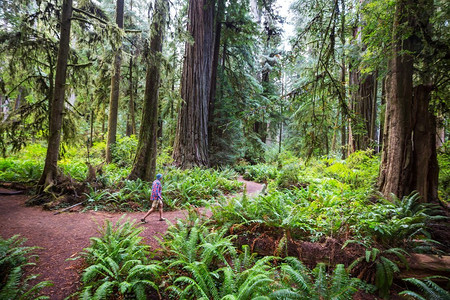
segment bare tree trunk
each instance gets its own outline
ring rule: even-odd
[[[57,178],[58,174],[57,164],[60,145],[61,133],[65,95],[66,73],[70,47],[70,37],[72,10],[72,0],[64,0],[62,6],[60,33],[60,37],[56,70],[54,90],[51,104],[49,130],[48,145],[44,169],[38,184],[42,188],[54,184]]]
[[[173,157],[175,165],[185,168],[189,168],[193,166],[209,166],[208,141],[208,109],[211,86],[211,77],[213,54],[214,0],[190,0],[188,14],[189,19],[188,30],[193,37],[194,43],[186,42],[181,87],[181,96],[184,101],[181,103],[177,126]]]
[[[129,98],[128,115],[127,120],[126,135],[128,136],[135,135],[136,133],[135,112],[134,93],[133,74],[133,59],[134,58],[130,57],[129,76],[130,76],[129,89],[129,94],[130,100]]]
[[[121,48],[120,46],[115,55],[114,62],[114,73],[111,79],[111,88],[109,109],[108,126],[107,146],[106,151],[106,162],[109,163],[112,161],[112,157],[111,148],[116,142],[118,112],[119,101],[120,87],[121,52]],[[124,0],[117,0],[116,7],[116,23],[119,28],[123,28],[124,4]]]
[[[145,93],[144,98],[144,103],[139,139],[136,156],[134,160],[133,167],[128,178],[133,179],[140,178],[144,180],[151,181],[155,176],[156,167],[157,145],[158,113],[158,102],[160,79],[160,72],[162,57],[162,49],[164,34],[164,29],[166,17],[168,10],[168,2],[165,0],[157,0],[155,4],[155,14],[150,29],[151,35],[149,65],[147,69]]]

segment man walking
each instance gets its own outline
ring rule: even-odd
[[[149,200],[153,201],[151,209],[150,209],[141,221],[146,224],[146,217],[147,217],[154,211],[159,207],[160,219],[158,220],[162,221],[165,220],[162,216],[163,210],[163,206],[162,197],[161,192],[162,194],[162,186],[160,181],[162,177],[162,174],[157,174],[156,176],[156,180],[153,181],[152,188],[151,199]]]

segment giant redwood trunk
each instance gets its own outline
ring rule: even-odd
[[[400,197],[409,194],[411,191],[412,159],[412,142],[411,138],[412,130],[411,122],[412,110],[413,83],[412,79],[413,73],[413,57],[407,52],[411,50],[411,42],[407,39],[402,41],[402,29],[409,25],[407,11],[406,7],[411,0],[399,0],[396,7],[393,39],[394,37],[393,53],[388,65],[388,72],[386,80],[386,95],[387,101],[386,106],[383,149],[382,160],[380,168],[379,186],[383,194],[387,197],[392,193]]]
[[[392,58],[389,63],[389,70],[386,80],[386,114],[384,128],[382,163],[380,168],[379,185],[381,191],[387,198],[392,193],[401,198],[415,190],[419,192],[423,201],[432,202],[437,200],[437,191],[438,169],[435,144],[436,130],[435,116],[429,110],[429,104],[431,96],[431,86],[422,84],[413,89],[413,58],[411,54],[414,48],[410,39],[402,40],[405,30],[414,29],[414,24],[419,20],[415,19],[420,6],[413,0],[398,0],[394,25],[394,44]]]
[[[193,43],[187,42],[185,46],[185,55],[181,83],[181,96],[183,100],[181,104],[178,118],[176,135],[175,139],[173,156],[175,165],[184,168],[189,168],[193,166],[209,166],[208,143],[208,108],[210,96],[214,38],[213,34],[214,26],[214,0],[190,0],[188,14],[188,30],[193,39]]]
[[[115,55],[114,62],[114,66],[113,75],[111,79],[111,83],[110,102],[109,106],[108,129],[107,143],[106,154],[106,162],[110,163],[112,160],[111,148],[116,142],[118,111],[119,102],[120,84],[121,53],[121,48],[120,46]],[[123,28],[124,10],[124,0],[117,0],[116,9],[116,23],[119,28]]]
[[[151,34],[149,57],[148,56],[149,64],[147,69],[143,111],[139,136],[139,140],[136,155],[129,179],[135,179],[140,178],[144,180],[151,181],[155,176],[156,165],[157,147],[158,113],[158,95],[160,80],[160,72],[162,57],[162,48],[165,22],[168,9],[166,0],[157,0],[155,4],[155,12],[150,30]]]
[[[72,10],[72,0],[64,0],[62,6],[60,29],[60,36],[54,88],[50,108],[48,146],[44,169],[38,184],[41,187],[45,187],[53,184],[56,182],[58,174],[57,164],[60,145],[65,93],[66,73],[70,47],[70,38]]]

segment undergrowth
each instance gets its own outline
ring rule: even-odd
[[[26,267],[35,265],[34,261],[38,256],[31,253],[36,250],[36,247],[27,247],[22,245],[27,240],[16,235],[8,239],[4,239],[0,238],[0,299],[16,299],[20,300],[37,299],[48,299],[49,297],[42,294],[42,289],[53,284],[49,281],[41,281],[34,284],[30,283],[31,281],[35,281],[39,275],[30,275],[26,277],[24,276]]]

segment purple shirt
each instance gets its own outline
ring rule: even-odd
[[[162,193],[162,186],[160,181],[159,180],[155,180],[154,182],[153,180],[152,189],[151,198],[150,200],[152,201],[160,199],[162,200],[161,191]]]

